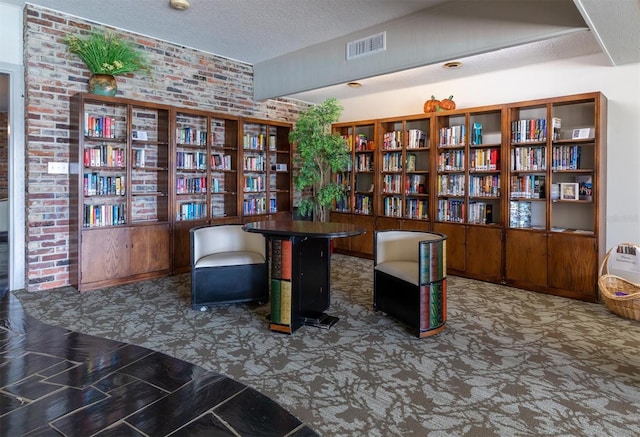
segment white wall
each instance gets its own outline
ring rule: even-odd
[[[511,69],[433,84],[402,89],[396,91],[341,100],[344,110],[340,121],[355,121],[422,113],[423,103],[433,95],[440,99],[453,95],[458,109],[462,108],[504,103],[598,91],[602,92],[608,99],[607,186],[606,243],[607,249],[620,242],[631,242],[640,243],[640,64],[612,67],[608,63],[606,57],[599,54]]]
[[[23,15],[23,8],[16,6],[7,4],[0,2],[0,61],[12,64],[23,65],[22,55]]]

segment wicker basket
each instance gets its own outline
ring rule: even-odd
[[[619,276],[615,275],[609,273],[609,259],[614,248],[611,248],[606,254],[600,267],[600,275],[598,281],[598,285],[601,297],[608,309],[612,312],[622,317],[635,320],[640,320],[640,285]],[[630,243],[623,243],[614,247],[623,246],[632,246],[638,248],[637,245]]]

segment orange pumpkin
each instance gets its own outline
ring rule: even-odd
[[[441,102],[438,100],[434,98],[436,97],[432,95],[431,98],[424,103],[424,108],[423,108],[425,113],[434,112],[437,110]]]
[[[452,110],[456,108],[456,104],[455,103],[452,99],[453,99],[453,95],[452,95],[447,98],[442,100],[441,101],[439,106],[444,110]]]

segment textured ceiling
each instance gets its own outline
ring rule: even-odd
[[[464,5],[465,0],[190,0],[191,8],[183,12],[171,9],[168,0],[31,0],[27,2],[92,21],[127,30],[259,66],[280,57],[291,57],[343,37],[412,15],[430,8]],[[329,96],[344,98],[364,93],[374,93],[412,85],[420,85],[534,63],[543,62],[601,52],[608,56],[612,65],[640,61],[640,0],[554,0],[546,3],[547,8],[569,3],[584,19],[581,30],[563,35],[555,35],[532,42],[512,43],[481,52],[468,54],[461,59],[453,54],[451,59],[464,61],[464,67],[456,70],[443,70],[440,63],[412,68],[399,68],[392,74],[375,74],[354,78],[367,85],[356,90],[339,85],[293,90],[282,95],[314,103],[320,102]],[[495,10],[516,3],[523,4],[526,0],[475,0],[474,4],[494,5]],[[479,19],[474,34],[481,35],[488,29],[486,20]],[[26,0],[0,0],[5,3],[23,6]]]
[[[385,22],[446,1],[442,0],[412,0],[408,1],[366,0],[189,0],[191,7],[183,12],[170,8],[168,0],[29,0],[27,2],[124,29],[151,36],[233,59],[253,64]],[[25,0],[1,0],[9,3],[24,4]]]

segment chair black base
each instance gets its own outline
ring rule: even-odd
[[[251,302],[266,303],[269,299],[267,263],[218,267],[208,267],[193,269],[191,273],[192,288],[191,303],[192,309],[206,310],[210,306],[225,304]]]
[[[429,302],[425,302],[420,287],[391,275],[378,271],[374,271],[374,311],[380,311],[395,318],[408,326],[415,335],[420,338],[436,334],[443,330],[446,322],[445,320],[435,326],[430,326],[426,318],[429,311]],[[427,330],[424,326],[428,326]]]

